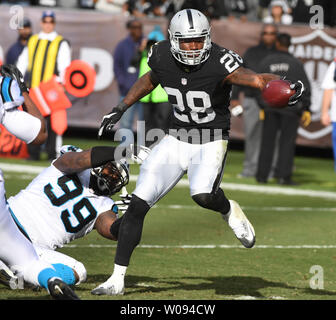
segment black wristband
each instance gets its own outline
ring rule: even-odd
[[[19,85],[19,87],[22,93],[27,92],[25,93],[29,93],[29,89],[28,88],[24,82],[20,82]]]
[[[123,102],[121,102],[114,108],[113,108],[112,112],[115,111],[121,112],[123,113],[127,110],[129,106]]]
[[[93,147],[91,150],[91,164],[92,168],[95,168],[100,166],[103,165],[109,161],[114,161],[115,149],[115,147],[103,146],[96,146],[98,147]]]

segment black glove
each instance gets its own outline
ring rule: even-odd
[[[21,91],[22,92],[26,92],[28,93],[29,91],[24,81],[23,76],[19,69],[14,65],[8,64],[4,65],[2,65],[0,69],[0,73],[5,77],[9,77],[17,81],[18,84]]]
[[[290,85],[290,88],[295,90],[297,92],[291,96],[289,100],[288,105],[291,106],[295,104],[299,101],[302,96],[303,93],[305,89],[303,83],[300,81],[298,81]]]
[[[104,135],[109,132],[111,132],[114,125],[119,121],[122,116],[123,113],[117,110],[114,110],[114,108],[111,112],[103,117],[98,133],[98,139],[101,139],[103,135]]]

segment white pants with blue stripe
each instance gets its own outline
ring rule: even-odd
[[[25,281],[35,285],[39,285],[38,276],[41,271],[47,268],[54,268],[48,263],[40,260],[32,244],[20,231],[13,220],[9,211],[5,196],[5,189],[3,175],[0,168],[0,245],[0,258],[14,273],[18,273],[19,278],[21,275]]]

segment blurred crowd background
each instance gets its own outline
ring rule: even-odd
[[[165,17],[169,18],[178,11],[185,8],[192,8],[200,10],[211,19],[216,19],[225,18],[267,22],[279,22],[283,24],[302,23],[309,23],[309,19],[311,18],[310,9],[313,5],[318,5],[324,8],[324,24],[328,26],[335,26],[336,22],[336,1],[328,0],[43,0],[21,1],[7,0],[0,3],[7,4],[15,4],[35,6],[53,7],[76,8],[95,10],[140,17],[146,16],[151,17]]]

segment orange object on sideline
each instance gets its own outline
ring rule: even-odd
[[[50,108],[45,99],[39,87],[34,87],[36,88],[31,88],[29,91],[29,95],[41,113],[43,117],[49,116],[51,112]]]
[[[19,139],[12,134],[2,125],[0,125],[0,157],[11,158],[23,158],[25,159],[29,157],[29,155],[27,145],[25,142]]]
[[[64,86],[67,92],[76,97],[84,97],[88,95],[93,92],[95,84],[96,78],[96,73],[94,69],[91,65],[84,61],[80,60],[73,60],[67,68],[65,72],[64,79]]]
[[[64,89],[62,85],[56,81],[56,76],[54,75],[50,80],[45,82],[41,82],[39,86],[34,88],[30,88],[30,96],[31,98],[39,109],[43,117],[50,116],[51,118],[52,128],[57,134],[62,135],[67,128],[67,115],[65,109],[70,108],[72,104],[66,95]]]
[[[53,111],[50,116],[51,126],[54,132],[55,132],[59,135],[63,135],[67,128],[67,114],[65,109],[61,109],[59,110]]]
[[[56,76],[54,75],[51,79],[45,82],[41,82],[39,86],[35,88],[30,89],[30,95],[34,102],[40,110],[43,116],[49,115],[52,112],[56,110],[69,108],[72,104],[66,95],[62,85],[56,81]]]

